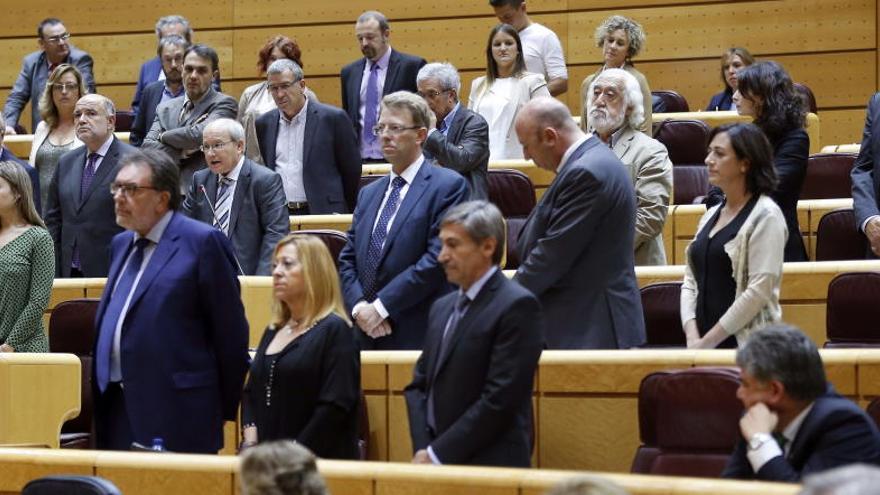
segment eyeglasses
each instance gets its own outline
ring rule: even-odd
[[[73,92],[79,88],[79,84],[75,83],[54,83],[52,86],[53,91],[60,92],[68,91]]]
[[[54,44],[59,44],[63,41],[65,42],[69,40],[71,36],[69,32],[62,33],[64,34],[49,37],[44,39],[48,42]]]
[[[396,136],[406,130],[412,130],[421,128],[423,126],[410,126],[390,125],[386,125],[380,124],[373,127],[372,131],[375,136],[379,136],[387,131],[390,135]]]
[[[116,182],[110,184],[110,189],[111,195],[115,196],[117,193],[121,193],[123,197],[130,197],[140,190],[158,190],[157,188],[149,186],[140,186],[135,184],[127,183],[114,183]]]
[[[419,91],[416,93],[423,98],[427,99],[431,99],[435,98],[440,95],[448,92],[452,90],[449,89],[445,89],[441,91],[436,91],[432,90],[427,92],[427,93]]]
[[[200,150],[204,153],[207,153],[211,151],[218,151],[224,147],[233,141],[227,141],[225,142],[221,142],[213,144],[206,145],[204,144],[200,146]]]

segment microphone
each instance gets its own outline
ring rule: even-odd
[[[214,224],[216,225],[220,223],[218,220],[216,211],[214,208],[211,200],[207,193],[206,189],[204,185],[200,185],[199,187],[204,196],[209,207],[212,213]],[[240,275],[245,276],[244,272],[238,260],[234,251],[234,247],[233,245],[232,255],[238,269]]]

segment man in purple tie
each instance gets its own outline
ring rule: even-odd
[[[56,277],[107,277],[110,258],[109,246],[111,239],[123,229],[116,223],[113,202],[109,187],[117,172],[120,158],[134,149],[114,136],[115,118],[115,109],[111,100],[99,94],[89,94],[82,97],[76,104],[74,112],[77,137],[86,145],[62,155],[50,184],[45,209],[45,221],[55,243],[56,263]]]

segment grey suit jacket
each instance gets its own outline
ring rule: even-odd
[[[489,149],[488,125],[483,117],[460,104],[446,135],[438,131],[430,134],[425,142],[423,149],[426,155],[432,158],[440,165],[459,172],[467,179],[469,186],[469,200],[482,199],[488,199],[488,171]]]
[[[231,208],[229,226],[229,235],[235,255],[245,275],[267,275],[271,274],[272,253],[278,241],[289,233],[289,219],[280,175],[245,158],[236,184]],[[214,216],[212,208],[218,192],[218,176],[206,168],[195,173],[182,207],[182,212],[192,218],[213,225]]]
[[[627,127],[620,136],[612,148],[615,154],[626,167],[635,190],[637,201],[634,250],[636,265],[666,265],[666,260],[662,232],[667,216],[673,184],[672,163],[668,157],[668,152],[663,144],[639,131]]]
[[[576,149],[567,162],[561,165],[557,175],[527,220],[520,235],[517,248],[522,262],[514,278],[537,296],[544,310],[548,349],[624,349],[644,344],[645,332],[640,295],[635,277],[633,252],[629,247],[634,241],[636,200],[631,183],[620,160],[597,137],[591,137]]]
[[[79,248],[81,270],[86,277],[107,277],[110,264],[110,244],[114,236],[123,230],[116,222],[114,203],[109,187],[115,178],[119,167],[119,159],[134,148],[114,137],[112,143],[102,161],[88,190],[82,196],[80,190],[83,171],[87,161],[88,149],[83,146],[62,154],[49,187],[46,209],[45,222],[55,244],[57,277],[70,277],[72,256],[75,245]]]
[[[32,119],[31,132],[32,134],[41,120],[39,110],[39,99],[44,89],[49,73],[47,60],[44,52],[40,50],[29,54],[23,58],[21,70],[6,101],[3,111],[7,125],[13,126],[18,123],[21,112],[30,100],[31,106]],[[70,52],[65,62],[75,66],[83,76],[86,87],[91,94],[95,92],[95,81],[93,75],[93,59],[88,53],[70,46]]]

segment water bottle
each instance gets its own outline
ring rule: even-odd
[[[157,437],[152,439],[152,445],[151,449],[152,451],[161,452],[165,451],[163,438],[159,437]]]

